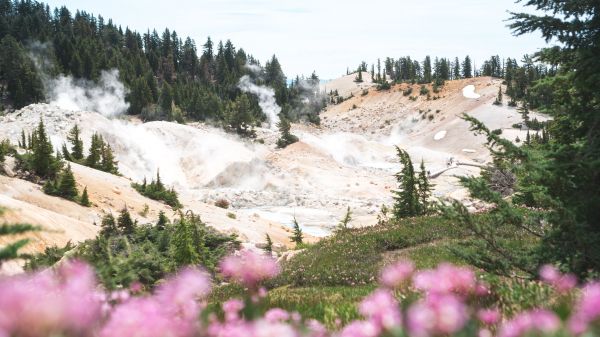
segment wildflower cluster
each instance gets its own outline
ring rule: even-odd
[[[548,308],[535,309],[520,313],[509,319],[503,319],[499,311],[492,307],[480,307],[481,298],[488,295],[487,288],[476,279],[474,272],[467,268],[444,264],[430,270],[416,271],[412,262],[399,262],[384,269],[380,276],[380,287],[364,299],[357,308],[364,319],[354,321],[337,331],[327,331],[319,321],[303,319],[300,314],[276,308],[260,312],[258,308],[265,291],[260,285],[264,281],[277,275],[279,267],[272,258],[248,251],[244,251],[237,255],[228,257],[221,262],[221,274],[249,290],[246,298],[228,300],[221,305],[222,315],[212,311],[205,301],[211,288],[211,277],[201,269],[188,268],[162,283],[152,294],[144,294],[140,286],[135,284],[129,289],[109,293],[100,289],[90,267],[80,262],[68,262],[53,270],[0,279],[0,336],[86,336],[113,337],[117,336],[226,337],[246,336],[251,337],[369,337],[390,336],[423,337],[447,336],[509,337],[562,335],[567,336],[597,335],[600,321],[600,283],[592,283],[576,288],[576,279],[569,275],[564,275],[551,267],[543,267],[540,278],[555,288],[560,300],[569,301],[569,312],[559,315]]]

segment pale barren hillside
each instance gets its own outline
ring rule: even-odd
[[[354,83],[355,74],[328,82],[327,88],[352,97],[340,104],[329,106],[321,115],[321,126],[294,124],[292,130],[301,141],[284,149],[275,149],[278,132],[268,129],[257,129],[259,142],[244,140],[202,123],[183,125],[166,122],[143,123],[126,119],[109,119],[95,112],[68,111],[44,104],[32,105],[0,119],[0,138],[8,138],[16,143],[22,129],[31,131],[43,117],[54,145],[58,147],[65,141],[68,130],[77,123],[82,129],[86,149],[93,133],[98,132],[113,146],[122,178],[73,164],[73,168],[80,188],[87,186],[94,207],[85,208],[64,200],[44,195],[39,186],[16,178],[0,177],[0,206],[9,208],[1,222],[27,222],[41,226],[47,230],[32,234],[35,239],[27,251],[39,251],[50,245],[89,239],[97,233],[102,215],[127,206],[140,223],[155,223],[159,211],[163,210],[172,218],[178,215],[164,204],[147,199],[131,188],[131,182],[154,176],[159,169],[163,180],[178,191],[184,207],[200,215],[206,223],[223,232],[238,233],[241,240],[253,246],[262,243],[267,232],[278,245],[288,245],[292,219],[296,217],[309,238],[327,235],[337,224],[349,206],[353,214],[352,227],[374,224],[382,204],[392,205],[392,191],[397,185],[393,174],[399,170],[394,145],[408,150],[417,166],[422,159],[433,178],[435,197],[451,197],[461,200],[473,211],[479,207],[458,184],[456,175],[475,175],[491,159],[481,137],[474,136],[460,116],[467,113],[483,121],[491,129],[501,129],[507,139],[524,138],[526,131],[514,129],[512,125],[522,120],[515,108],[492,105],[502,81],[487,77],[450,81],[437,94],[427,85],[430,95],[420,95],[421,85],[399,84],[386,91],[377,91],[368,74],[363,72],[364,83]],[[219,198],[231,202],[231,208],[226,210],[213,205]],[[474,93],[462,92],[468,86],[474,86]],[[147,204],[150,211],[146,216],[140,215]]]

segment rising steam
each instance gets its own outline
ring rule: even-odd
[[[274,129],[279,121],[279,116],[278,116],[281,111],[281,107],[276,103],[275,94],[274,90],[271,88],[263,86],[259,86],[252,82],[249,76],[246,75],[241,78],[239,82],[238,87],[244,92],[253,94],[257,96],[259,100],[259,105],[264,113],[266,114],[270,128]]]
[[[84,80],[76,80],[71,77],[61,76],[47,81],[46,85],[47,95],[51,104],[67,110],[80,111],[96,111],[107,117],[112,117],[123,113],[129,108],[129,104],[125,100],[125,96],[127,92],[126,88],[119,80],[119,74],[118,70],[114,69],[109,71],[102,71],[100,80],[97,84],[93,82]]]

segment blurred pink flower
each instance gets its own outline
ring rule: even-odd
[[[467,294],[475,291],[476,285],[476,280],[474,272],[468,268],[455,266],[447,263],[441,263],[436,269],[420,271],[414,275],[413,279],[414,285],[417,289],[434,293],[450,293]]]
[[[342,337],[375,337],[379,335],[381,331],[380,327],[370,321],[354,321],[349,324],[343,328],[339,336]]]
[[[249,250],[241,251],[240,256],[234,255],[227,257],[221,261],[220,267],[222,274],[250,288],[255,288],[261,281],[272,278],[280,272],[279,266],[274,259],[263,254],[258,254]]]
[[[380,278],[380,282],[382,285],[392,289],[400,286],[410,279],[414,271],[414,264],[409,261],[401,261],[386,267],[381,273]]]
[[[235,321],[239,319],[239,313],[244,307],[244,302],[238,299],[232,299],[227,301],[222,304],[222,308],[225,314],[225,317],[226,321]]]
[[[100,320],[102,313],[101,309],[102,303],[101,299],[97,294],[94,273],[87,265],[79,262],[63,263],[55,272],[51,270],[1,279],[0,280],[0,331],[8,335],[31,336],[40,336],[65,334],[90,335]]]
[[[407,314],[407,326],[412,337],[425,337],[443,334],[452,334],[457,332],[464,327],[468,319],[467,307],[457,296],[450,294],[431,294],[424,299],[417,302],[410,307]]]
[[[516,317],[505,323],[501,327],[498,334],[498,337],[519,337],[527,334],[536,332],[548,334],[557,331],[560,327],[561,323],[558,317],[552,312],[547,310],[538,309],[519,313]]]
[[[377,326],[387,330],[400,326],[402,322],[399,304],[389,290],[382,289],[378,289],[367,297],[360,303],[359,310],[361,314],[367,318]]]
[[[562,293],[568,292],[574,288],[577,284],[577,279],[575,275],[571,274],[563,274],[555,267],[548,264],[541,267],[540,272],[540,276],[543,281],[551,285],[558,291]]]
[[[211,287],[210,279],[204,271],[196,268],[188,268],[183,270],[160,286],[156,292],[156,296],[159,302],[163,305],[166,310],[170,310],[171,314],[179,316],[186,319],[193,320],[197,318],[201,309],[197,299],[208,295]]]
[[[270,322],[286,321],[290,319],[290,314],[286,311],[282,309],[278,308],[272,308],[267,311],[264,316],[264,319]]]
[[[595,282],[587,285],[583,288],[581,297],[574,309],[575,311],[568,323],[569,329],[572,333],[577,335],[581,334],[587,330],[589,324],[600,319],[600,282]]]
[[[145,337],[165,337],[163,336],[176,337],[191,336],[193,331],[191,322],[175,318],[169,314],[167,312],[161,303],[153,298],[136,298],[115,307],[108,322],[104,326],[100,333],[100,337],[128,336]]]
[[[483,324],[488,325],[493,325],[499,322],[501,315],[499,311],[500,310],[493,308],[495,309],[482,309],[477,312],[477,317]]]

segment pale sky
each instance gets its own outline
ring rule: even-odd
[[[66,5],[72,12],[81,9],[96,15],[101,14],[105,19],[112,18],[115,23],[143,32],[150,28],[156,28],[160,34],[166,27],[176,31],[180,37],[191,36],[200,48],[209,35],[214,41],[231,39],[236,47],[241,47],[264,63],[271,55],[276,54],[287,76],[309,75],[314,69],[322,79],[335,78],[345,73],[347,66],[354,70],[363,59],[370,64],[376,62],[377,58],[409,56],[422,60],[425,55],[463,58],[468,53],[479,64],[493,54],[520,59],[523,54],[534,52],[546,44],[538,34],[514,38],[507,27],[508,11],[520,11],[524,8],[512,0],[349,0],[342,1],[318,0],[175,0],[158,2],[143,0],[47,0],[50,6]]]

